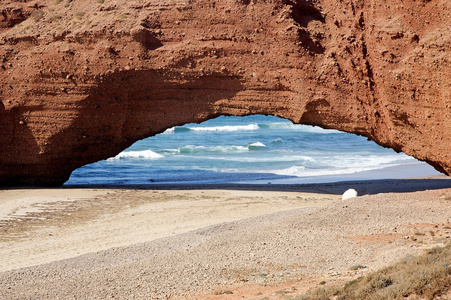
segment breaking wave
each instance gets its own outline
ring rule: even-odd
[[[128,159],[144,159],[149,160],[157,159],[165,157],[164,156],[155,152],[151,150],[144,150],[142,151],[125,151],[120,153],[116,156],[112,158],[109,158],[109,160]]]
[[[199,132],[210,132],[208,131],[215,132],[220,132],[218,131],[225,132],[248,131],[258,130],[259,128],[258,124],[254,123],[256,124],[240,125],[229,125],[223,126],[203,127],[187,127],[189,130]]]

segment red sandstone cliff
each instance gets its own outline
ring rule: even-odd
[[[354,0],[266,0],[197,0],[101,0],[15,1],[0,2],[0,182],[4,185],[30,184],[35,185],[58,185],[67,180],[72,170],[85,164],[113,156],[137,140],[159,133],[170,127],[190,122],[199,122],[221,115],[272,114],[297,122],[364,135],[382,145],[426,161],[444,173],[451,174],[451,2],[447,0],[384,0],[376,1]]]

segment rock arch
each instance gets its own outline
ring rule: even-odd
[[[187,1],[136,1],[95,3],[87,0],[70,2],[65,5],[52,1],[44,1],[38,6],[43,13],[39,20],[30,18],[11,28],[3,28],[0,32],[0,140],[0,182],[4,185],[60,185],[69,178],[71,171],[83,165],[113,156],[137,140],[159,133],[170,127],[190,122],[200,122],[222,115],[268,114],[282,117],[298,123],[336,129],[365,136],[383,146],[404,152],[428,163],[448,175],[451,171],[450,133],[451,95],[450,36],[451,4],[446,1],[415,1],[402,5],[396,0],[376,4],[357,0],[331,1],[323,0],[211,1],[207,0]],[[5,10],[5,4],[0,4],[0,10]]]

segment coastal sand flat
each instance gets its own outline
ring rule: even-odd
[[[301,207],[319,207],[340,199],[338,195],[284,192],[270,192],[258,193],[250,191],[226,190],[188,190],[184,191],[140,190],[39,189],[41,190],[12,190],[0,191],[0,223],[4,229],[0,232],[0,271],[21,268],[73,257],[81,254],[153,240],[182,233],[214,224],[242,219]]]
[[[344,201],[339,194],[302,193],[298,191],[225,189],[183,190],[106,190],[57,189],[53,190],[12,190],[0,191],[0,207],[2,211],[0,292],[0,298],[13,299],[33,298],[48,299],[66,298],[89,299],[117,298],[122,299],[232,299],[240,298],[260,299],[266,296],[273,299],[300,293],[324,280],[327,284],[347,280],[396,261],[407,255],[420,253],[422,249],[445,244],[451,237],[451,188],[404,193],[388,193],[363,196]],[[321,186],[324,191],[344,188],[336,184]],[[354,271],[349,268],[357,264],[368,267]],[[417,188],[426,181],[416,181]],[[365,187],[369,191],[377,186]]]

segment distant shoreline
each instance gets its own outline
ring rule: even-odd
[[[239,190],[256,191],[305,192],[320,193],[341,194],[349,188],[353,188],[357,190],[359,195],[368,194],[374,194],[386,192],[397,192],[401,193],[448,188],[451,188],[451,177],[440,173],[429,166],[422,164],[411,164],[350,174],[308,177],[267,181],[234,182],[216,183],[160,183],[138,184],[93,184],[65,185],[60,188],[65,189],[128,189],[183,190],[209,190],[216,189]]]
[[[261,192],[269,191],[274,192],[295,192],[308,193],[331,194],[340,195],[350,188],[356,189],[359,195],[369,195],[383,193],[404,193],[451,188],[451,178],[445,175],[438,176],[418,177],[413,178],[397,179],[355,180],[319,183],[297,184],[207,184],[200,185],[186,184],[157,184],[135,185],[81,185],[65,186],[60,189],[66,189],[71,190],[75,189],[130,190],[237,190]]]
[[[208,188],[213,187],[236,186],[240,187],[247,186],[253,186],[258,187],[268,185],[276,185],[280,186],[293,185],[302,185],[332,183],[338,183],[352,181],[365,181],[380,180],[401,179],[424,178],[437,178],[446,179],[447,176],[437,171],[431,166],[420,163],[409,164],[394,166],[378,169],[347,174],[325,175],[298,177],[285,177],[278,179],[264,179],[260,180],[216,182],[201,181],[197,182],[193,181],[167,182],[151,182],[144,184],[90,184],[64,184],[62,188],[93,188],[97,187],[106,188],[155,188],[159,189],[163,188],[174,187],[178,189],[184,187],[189,187],[189,189],[201,189],[205,186]]]

